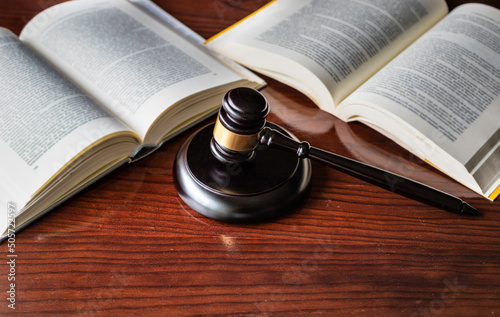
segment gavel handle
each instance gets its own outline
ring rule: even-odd
[[[332,153],[313,147],[307,142],[298,142],[273,129],[265,127],[260,136],[259,143],[266,146],[296,152],[299,158],[308,158],[352,176],[411,199],[454,213],[468,215],[477,215],[477,209],[458,198],[423,184],[390,172]]]

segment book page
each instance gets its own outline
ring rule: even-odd
[[[202,37],[167,12],[162,9],[156,4],[150,0],[128,0],[133,4],[169,28],[174,30],[179,34],[190,40],[208,54],[212,55],[239,74],[258,84],[257,89],[266,85],[266,83],[258,76],[246,68],[232,60],[225,57],[212,50],[208,49],[208,47],[204,45],[206,39]]]
[[[123,133],[134,137],[130,130],[64,77],[8,30],[0,28],[0,122],[0,193],[0,211],[4,211],[9,202],[15,204],[20,212],[22,208],[35,192],[71,161],[81,155],[81,151],[112,135]],[[123,151],[118,156],[127,155]],[[136,137],[135,148],[139,142]]]
[[[458,7],[447,17],[357,91],[351,98],[346,100],[345,119],[364,111],[348,104],[363,103],[373,107],[380,108],[410,124],[417,133],[432,141],[434,146],[420,146],[421,156],[432,161],[433,151],[439,147],[461,163],[485,191],[494,188],[500,177],[500,26],[500,11],[484,5],[469,4]],[[391,128],[381,125],[382,129]],[[390,131],[396,135],[398,131]]]
[[[93,0],[91,1],[72,1],[53,7],[29,23],[22,33],[21,38],[65,73],[141,136],[144,139],[150,127],[169,106],[195,93],[230,82],[241,80],[242,77],[182,37],[127,1],[113,0],[103,1]]]
[[[371,1],[361,0],[350,1],[344,0],[335,1],[313,0],[277,0],[240,23],[210,40],[208,46],[260,72],[280,80],[302,91],[327,111],[333,112],[332,97],[333,103],[337,104],[368,78],[447,13],[447,6],[443,0],[410,0],[406,1],[392,0]]]

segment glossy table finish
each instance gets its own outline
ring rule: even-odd
[[[16,311],[8,309],[8,285],[7,243],[0,244],[0,290],[4,296],[0,299],[0,315],[46,316],[84,314],[90,316],[193,316],[197,315],[244,316],[500,316],[500,201],[490,202],[471,192],[402,149],[391,141],[362,124],[346,124],[321,111],[300,93],[266,77],[269,85],[262,91],[272,106],[269,121],[279,124],[312,145],[392,171],[461,197],[481,211],[478,217],[461,217],[416,202],[314,163],[311,195],[299,209],[273,222],[249,225],[238,225],[215,222],[191,211],[177,196],[172,177],[173,160],[181,144],[197,129],[192,129],[174,139],[152,155],[136,163],[122,167],[16,235]],[[204,37],[209,37],[264,5],[268,1],[216,0],[178,1],[154,1]],[[0,4],[0,25],[19,33],[26,22],[43,9],[60,1],[2,0]],[[451,8],[466,1],[448,1]]]

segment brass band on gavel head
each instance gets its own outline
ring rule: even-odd
[[[244,152],[254,150],[258,144],[259,140],[259,133],[248,135],[238,134],[231,131],[226,128],[220,121],[218,116],[214,129],[214,137],[217,142],[222,146],[229,150],[237,152]]]

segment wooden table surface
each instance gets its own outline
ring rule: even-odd
[[[269,84],[263,91],[273,108],[268,120],[279,124],[313,145],[399,173],[461,197],[479,209],[478,217],[461,217],[418,203],[313,163],[313,185],[310,197],[300,209],[274,222],[250,225],[223,224],[203,217],[190,210],[177,196],[172,177],[172,164],[177,150],[194,129],[180,135],[148,158],[121,168],[16,235],[16,310],[8,309],[8,285],[7,243],[1,243],[0,286],[0,315],[46,316],[84,314],[88,316],[187,316],[206,315],[231,316],[500,316],[500,201],[490,202],[466,189],[362,124],[346,124],[319,110],[303,95],[267,77]],[[205,37],[209,37],[264,5],[268,1],[216,0],[178,1],[157,0],[157,4]],[[0,24],[18,34],[27,21],[43,9],[61,0],[2,0],[0,4]],[[451,8],[468,1],[448,1]],[[491,1],[479,1],[497,6]]]

